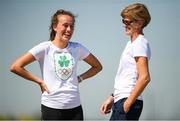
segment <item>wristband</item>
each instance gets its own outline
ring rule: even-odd
[[[79,83],[83,81],[83,78],[80,76],[78,76],[78,81]]]

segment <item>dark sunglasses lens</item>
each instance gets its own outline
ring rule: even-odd
[[[122,19],[122,22],[126,25],[130,25],[132,22],[133,21]]]

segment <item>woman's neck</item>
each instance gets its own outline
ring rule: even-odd
[[[63,49],[67,47],[68,43],[58,39],[54,39],[52,42],[53,44],[59,48]]]
[[[136,41],[136,38],[140,35],[144,35],[142,31],[141,32],[133,33],[131,36],[131,41],[132,43],[135,39]]]

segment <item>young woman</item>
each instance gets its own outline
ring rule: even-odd
[[[42,93],[41,103],[42,119],[45,120],[83,120],[83,111],[81,105],[78,84],[84,80],[95,75],[100,71],[101,71],[102,67],[100,63],[97,58],[90,53],[87,48],[80,44],[75,42],[69,42],[72,36],[74,31],[75,17],[71,12],[63,10],[58,10],[53,16],[51,21],[50,32],[51,30],[50,37],[50,41],[43,42],[39,44],[31,49],[24,55],[15,61],[12,65],[10,69],[11,71],[28,80],[30,80],[36,83],[40,86]],[[27,65],[31,63],[36,60],[39,62],[42,74],[42,78],[36,76],[24,68]],[[91,68],[82,74],[78,76],[76,72],[78,60],[83,60],[91,66]]]
[[[151,19],[150,15],[147,8],[144,4],[139,3],[135,3],[128,6],[121,12],[122,20],[122,21],[124,25],[126,34],[130,37],[130,42],[129,40],[122,54],[119,65],[119,68],[116,75],[115,80],[114,89],[114,93],[106,99],[106,100],[102,105],[100,109],[101,112],[105,114],[109,113],[112,107],[112,114],[110,120],[138,120],[141,114],[141,113],[143,106],[143,102],[142,93],[145,88],[149,82],[150,80],[150,76],[148,66],[148,62],[150,58],[150,49],[148,41],[145,37],[143,31],[144,27],[146,27],[149,23]]]

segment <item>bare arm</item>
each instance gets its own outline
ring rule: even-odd
[[[114,103],[114,99],[113,96],[109,96],[102,104],[100,108],[100,112],[103,114],[107,114],[111,112],[111,109]]]
[[[101,64],[96,57],[92,54],[91,54],[86,58],[83,60],[91,66],[91,68],[79,76],[83,79],[84,80],[91,77],[95,75],[102,70],[102,65]]]
[[[124,103],[124,108],[125,112],[128,112],[131,106],[135,101],[137,98],[143,91],[149,82],[150,80],[150,76],[148,66],[148,59],[145,57],[137,57],[135,58],[137,67],[138,74],[138,78],[136,82],[135,88],[133,90],[130,95]]]
[[[39,85],[40,85],[42,92],[46,91],[49,92],[46,85],[45,85],[44,81],[39,78],[35,76],[24,68],[25,66],[33,62],[34,60],[35,62],[35,59],[33,55],[30,53],[28,52],[19,58],[11,65],[10,70],[12,72],[26,79],[34,82],[38,84]]]

